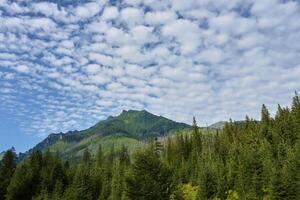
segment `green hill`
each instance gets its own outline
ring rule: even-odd
[[[209,127],[208,125],[208,128],[213,129],[221,129],[225,126],[226,122],[227,121],[221,121],[217,122],[213,124],[212,123]]]
[[[58,151],[65,159],[76,159],[80,157],[85,149],[87,148],[94,154],[97,150],[99,145],[101,145],[106,153],[113,145],[116,151],[123,145],[128,146],[129,150],[137,147],[145,140],[155,137],[162,137],[180,130],[190,129],[190,126],[186,124],[173,121],[164,117],[155,115],[143,110],[142,111],[130,110],[126,111],[124,110],[121,114],[115,117],[109,117],[105,120],[99,122],[93,126],[85,130],[79,131],[72,131],[65,133],[51,134],[44,140],[38,144],[33,148],[24,154],[20,154],[20,160],[22,160],[28,155],[35,150],[45,151],[48,149],[54,152]]]

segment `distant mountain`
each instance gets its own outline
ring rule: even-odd
[[[224,127],[227,122],[225,121],[220,121],[218,122],[213,124],[207,127],[210,129],[219,129],[219,130],[224,128]],[[245,123],[247,121],[241,120],[237,120],[239,121],[232,121],[232,123],[233,123],[238,127],[242,127]],[[258,122],[260,121],[254,120],[257,124]]]
[[[71,159],[72,158],[77,159],[83,152],[87,148],[94,154],[97,150],[98,146],[101,144],[105,151],[108,151],[113,144],[116,149],[120,148],[123,144],[128,146],[131,148],[139,145],[139,143],[150,138],[165,136],[180,130],[191,129],[190,125],[173,121],[164,117],[155,115],[144,110],[140,111],[132,110],[124,111],[121,114],[115,117],[109,117],[105,120],[99,122],[93,126],[85,130],[79,131],[72,131],[65,133],[51,134],[44,140],[27,152],[19,156],[21,160],[35,150],[39,150],[44,151],[48,149],[52,151],[57,151],[61,153],[63,157]]]
[[[221,121],[217,122],[213,124],[212,124],[207,128],[216,129],[221,129],[225,126],[226,122],[227,121]]]

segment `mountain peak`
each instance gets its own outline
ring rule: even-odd
[[[146,113],[153,114],[149,112],[148,111],[143,109],[144,110],[138,110],[130,109],[128,110],[122,110],[122,113],[121,114],[136,113]]]
[[[77,151],[80,151],[84,148],[94,148],[96,143],[100,143],[105,141],[105,138],[127,138],[126,141],[139,141],[154,137],[164,136],[183,129],[190,129],[191,127],[186,124],[173,121],[164,117],[155,115],[145,110],[123,110],[120,115],[114,117],[110,117],[105,120],[99,122],[93,126],[85,130],[79,131],[71,131],[66,133],[52,134],[49,136],[35,147],[27,152],[27,154],[35,150],[42,150],[51,149],[58,150],[67,155],[72,154],[76,154]],[[27,155],[24,153],[23,157]]]

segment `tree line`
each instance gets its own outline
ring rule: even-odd
[[[121,150],[115,151],[112,146],[110,153],[104,155],[103,150],[100,145],[97,155],[93,157],[87,149],[79,163],[73,164],[62,160],[58,153],[34,151],[29,158],[20,164],[16,164],[16,154],[11,150],[6,152],[0,164],[0,200],[121,200],[188,200],[225,199],[229,200],[250,199],[276,200],[281,199],[293,200],[300,199],[300,97],[297,93],[293,99],[291,108],[278,106],[276,114],[273,118],[264,104],[262,108],[260,122],[246,117],[245,121],[237,123],[229,121],[222,130],[209,133],[200,130],[194,118],[193,123],[193,130],[189,133],[179,133],[163,139],[155,139],[133,153],[129,153],[127,147],[123,146]]]

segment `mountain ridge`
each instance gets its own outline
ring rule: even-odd
[[[52,151],[58,151],[68,157],[78,157],[82,154],[83,150],[87,148],[93,152],[100,144],[106,147],[117,144],[119,145],[136,144],[149,138],[165,136],[174,132],[182,130],[187,130],[192,127],[188,124],[177,122],[162,116],[155,115],[145,110],[123,110],[118,116],[110,116],[106,119],[99,122],[89,128],[79,131],[69,131],[65,133],[53,133],[25,153],[20,153],[19,160],[22,160],[35,150],[45,151],[49,149]]]
[[[217,122],[212,124],[208,126],[208,128],[215,129],[221,129],[225,126],[226,122],[227,121],[219,121]]]

